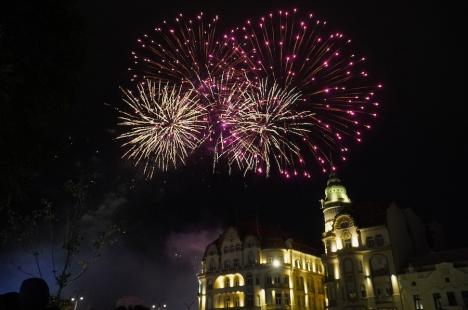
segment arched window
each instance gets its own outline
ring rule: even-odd
[[[388,261],[386,256],[379,254],[373,256],[370,261],[372,275],[375,276],[383,275],[387,275],[389,274]]]
[[[240,296],[235,296],[234,299],[234,305],[235,307],[239,307],[240,306],[239,297]]]
[[[230,298],[228,295],[226,298],[225,296],[224,304],[225,302],[224,306],[225,308],[229,308],[230,306]]]
[[[343,269],[344,273],[349,274],[353,273],[353,264],[350,258],[345,258],[343,262]]]
[[[348,231],[344,231],[341,237],[342,237],[343,245],[344,248],[351,248],[352,246],[351,234]]]
[[[224,282],[224,286],[225,288],[230,287],[230,281],[229,277],[225,277]]]
[[[239,286],[239,278],[240,277],[236,276],[234,278],[234,285],[235,287]]]

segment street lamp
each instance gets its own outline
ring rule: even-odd
[[[281,266],[281,262],[277,259],[274,259],[272,262],[273,267],[277,268]]]
[[[74,308],[72,309],[77,310],[78,304],[79,301],[83,301],[84,299],[84,297],[82,296],[77,297],[79,296],[75,297],[73,297],[70,299],[74,304]]]
[[[160,302],[157,303],[159,304],[153,304],[151,307],[151,309],[156,309],[161,310],[162,307],[163,309],[167,308],[167,304]]]

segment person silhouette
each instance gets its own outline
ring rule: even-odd
[[[19,297],[19,304],[21,310],[41,310],[46,309],[47,305],[48,305],[50,296],[49,292],[49,288],[47,284],[43,279],[39,278],[30,278],[23,281],[20,288]]]

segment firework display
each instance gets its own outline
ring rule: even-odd
[[[122,124],[128,130],[119,137],[125,140],[124,146],[129,147],[125,156],[139,163],[143,161],[150,177],[155,168],[164,171],[185,163],[187,158],[195,151],[212,156],[214,169],[225,163],[230,171],[233,166],[245,174],[250,171],[268,176],[275,170],[286,178],[297,176],[310,177],[315,162],[323,173],[336,168],[331,162],[346,161],[352,144],[361,142],[365,130],[370,130],[378,111],[377,91],[383,86],[375,81],[366,69],[366,58],[353,50],[352,41],[343,32],[327,30],[327,22],[309,14],[304,15],[293,9],[276,11],[228,30],[219,38],[216,29],[219,17],[207,18],[202,12],[193,18],[187,18],[180,13],[172,22],[165,21],[154,29],[156,33],[138,38],[138,50],[132,53],[131,81],[137,83],[139,96],[135,97],[129,91],[125,91],[125,101],[133,110],[122,115]]]
[[[206,110],[198,104],[196,95],[193,91],[181,92],[181,87],[172,87],[166,84],[149,81],[137,86],[139,94],[133,95],[131,91],[123,90],[124,100],[132,110],[127,112],[122,112],[120,125],[129,129],[117,138],[124,140],[123,146],[127,148],[124,157],[134,160],[136,164],[143,163],[145,174],[151,179],[156,168],[165,171],[171,168],[175,168],[180,164],[184,164],[187,158],[203,141],[203,131],[206,126]]]

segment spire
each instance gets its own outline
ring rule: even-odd
[[[333,170],[329,175],[329,177],[327,183],[327,187],[334,185],[342,185],[341,180]]]

